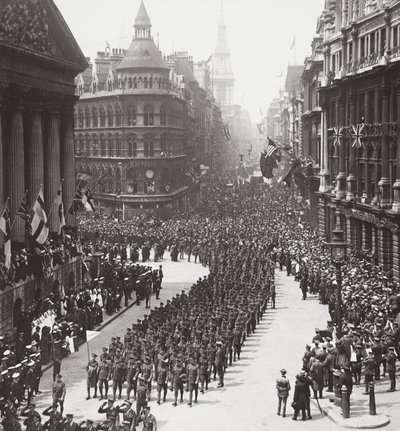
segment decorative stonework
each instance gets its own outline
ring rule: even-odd
[[[5,0],[5,5],[0,12],[0,39],[7,42],[47,54],[52,54],[52,45],[49,40],[48,29],[47,12],[43,0]]]

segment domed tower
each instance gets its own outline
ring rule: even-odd
[[[143,72],[146,72],[151,75],[153,83],[157,83],[156,88],[166,89],[169,85],[168,81],[169,73],[169,69],[158,48],[152,39],[151,30],[152,25],[145,6],[142,0],[134,25],[135,33],[132,42],[123,59],[117,68],[120,81],[125,88],[149,88],[149,81],[145,87]],[[138,82],[141,77],[142,82]]]

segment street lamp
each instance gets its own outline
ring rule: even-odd
[[[341,266],[345,263],[346,257],[346,251],[347,245],[344,239],[344,232],[340,226],[340,214],[338,210],[336,210],[336,227],[333,231],[332,242],[329,244],[331,248],[331,259],[335,266],[336,284],[337,282],[336,293],[335,313],[336,315],[337,337],[339,340],[342,336],[342,281]]]

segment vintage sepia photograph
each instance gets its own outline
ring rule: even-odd
[[[343,429],[379,429],[398,431],[400,423],[400,0],[0,0],[0,431],[339,431]]]

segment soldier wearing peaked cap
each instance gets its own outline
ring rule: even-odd
[[[289,380],[286,375],[287,373],[285,369],[281,369],[281,375],[276,381],[276,385],[278,400],[278,405],[277,414],[280,415],[281,413],[281,408],[282,410],[282,417],[286,417],[286,409],[287,399],[289,395],[291,388]]]

